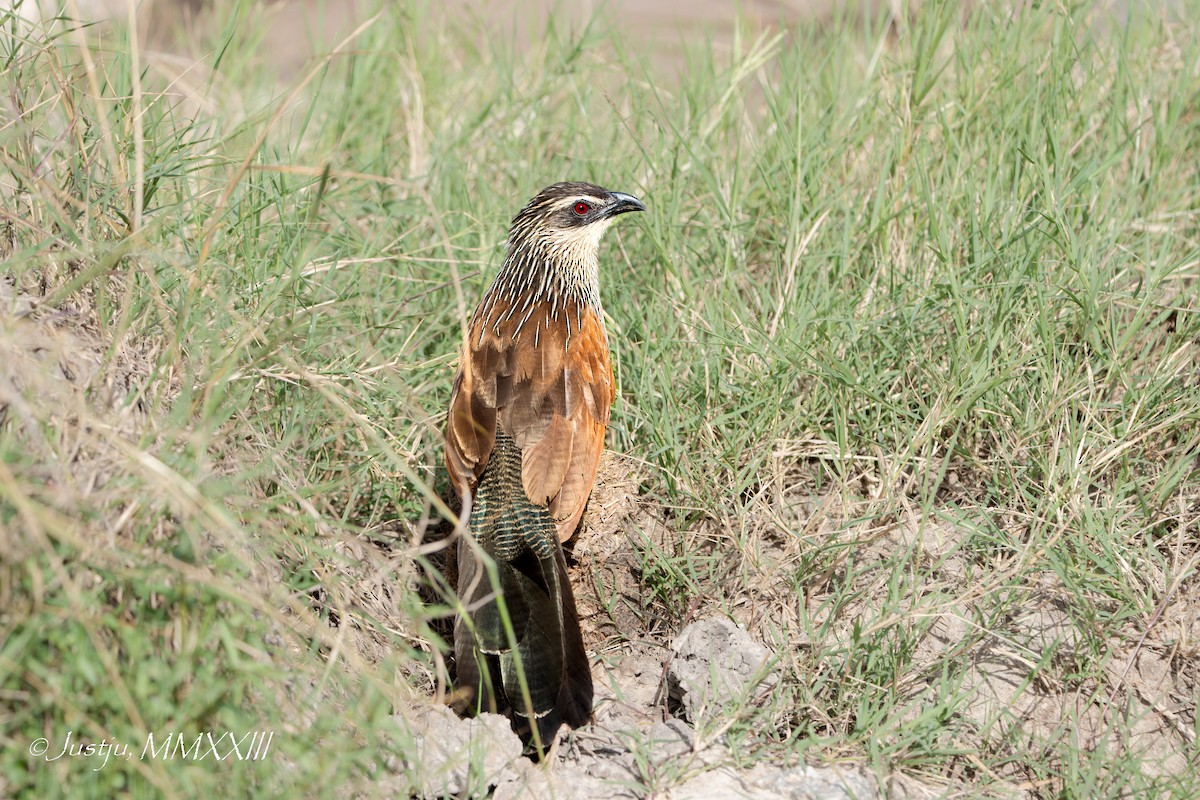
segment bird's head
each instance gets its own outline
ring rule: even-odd
[[[578,182],[564,182],[549,186],[536,195],[514,218],[509,238],[509,249],[528,248],[539,250],[546,256],[555,257],[569,263],[590,264],[595,262],[601,237],[617,215],[633,211],[645,211],[645,206],[634,196],[619,192],[613,192],[590,183]]]

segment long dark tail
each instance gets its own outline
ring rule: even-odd
[[[593,696],[592,681],[562,549],[549,511],[528,501],[521,480],[521,452],[510,437],[499,434],[476,492],[469,522],[471,536],[460,541],[458,549],[458,594],[470,618],[460,616],[454,628],[458,686],[468,699],[468,711],[512,712],[515,729],[528,741],[536,727],[541,746],[548,747],[563,722],[576,728],[590,721]],[[496,567],[490,576],[486,560],[477,557],[480,549]]]

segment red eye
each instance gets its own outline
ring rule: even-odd
[[[574,206],[574,213],[579,216],[585,216],[589,212],[591,207],[585,202],[579,201]]]

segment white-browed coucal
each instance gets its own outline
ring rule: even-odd
[[[469,711],[509,711],[518,731],[548,746],[561,724],[577,727],[590,721],[593,695],[591,675],[562,548],[578,525],[595,480],[615,389],[599,293],[597,245],[614,218],[625,212],[646,210],[637,198],[587,183],[570,182],[551,185],[535,196],[512,220],[504,265],[472,316],[453,387],[446,432],[446,461],[451,479],[462,500],[469,533],[458,544],[458,592],[464,611],[456,621],[454,635],[459,693]]]

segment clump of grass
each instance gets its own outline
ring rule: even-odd
[[[909,19],[837,19],[813,28],[740,39],[728,58],[706,46],[687,53],[677,82],[663,79],[614,31],[550,32],[521,53],[410,10],[385,9],[282,85],[253,58],[264,21],[241,4],[216,5],[234,23],[205,32],[209,56],[183,80],[119,25],[86,29],[64,22],[29,30],[4,17],[0,183],[7,306],[0,343],[21,367],[0,384],[0,520],[5,558],[0,570],[0,770],[9,794],[296,794],[368,787],[392,768],[419,783],[406,728],[391,712],[444,688],[443,641],[450,600],[435,588],[433,525],[446,516],[439,433],[462,323],[499,261],[506,222],[522,199],[555,179],[584,178],[643,196],[651,212],[606,241],[604,292],[621,391],[608,444],[645,465],[638,501],[672,533],[628,530],[646,605],[641,636],[667,640],[685,617],[721,610],[745,622],[780,653],[784,680],[723,725],[735,758],[866,758],[878,771],[990,794],[1024,785],[1041,795],[1196,794],[1194,616],[1200,494],[1197,479],[1198,76],[1189,54],[1197,31],[1185,18],[1112,24],[1084,9],[956,10],[934,4]],[[34,739],[121,740],[140,752],[148,732],[276,730],[272,759],[218,767],[202,762],[30,758]],[[979,664],[1000,663],[1014,688],[989,706]]]

